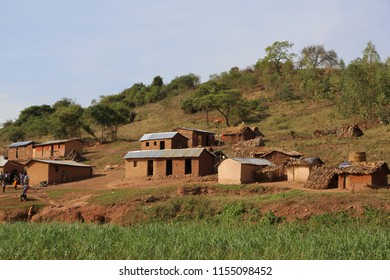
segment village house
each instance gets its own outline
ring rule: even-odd
[[[310,158],[305,158],[293,159],[287,163],[287,175],[288,181],[302,182],[306,182],[309,175],[314,167],[318,167],[323,165],[324,163],[320,158],[316,157],[308,157]]]
[[[245,158],[227,158],[220,163],[218,167],[218,184],[242,184],[251,183],[256,181],[256,176],[255,172],[262,167],[267,166],[274,166],[271,162],[265,159]]]
[[[188,138],[177,132],[164,132],[162,133],[155,133],[145,134],[140,138],[141,150],[154,150],[175,149],[183,149],[188,147]]]
[[[291,160],[300,158],[304,155],[303,154],[296,151],[290,150],[283,148],[258,147],[251,153],[252,157],[257,158],[262,158],[266,159],[270,161],[276,165],[283,165],[287,164]]]
[[[175,149],[130,151],[125,156],[125,178],[141,178],[149,176],[160,178],[172,176],[173,177],[196,176],[205,176],[213,173],[214,156],[205,149],[203,148],[190,148],[186,149]]]
[[[224,129],[223,129],[221,137],[223,142],[233,144],[235,144],[241,141],[244,141],[256,138],[257,136],[255,132],[250,128],[247,126],[239,126],[237,127],[228,127]]]
[[[10,173],[10,178],[13,179],[15,175],[19,175],[20,173],[24,171],[24,165],[21,164],[17,162],[9,160],[7,160],[2,156],[0,156],[0,172],[2,172],[4,174],[8,173],[9,175]]]
[[[32,159],[33,153],[33,148],[34,142],[32,141],[25,141],[21,142],[17,142],[13,143],[8,146],[8,160],[21,161],[26,161]]]
[[[387,176],[390,172],[389,168],[386,162],[381,161],[373,162],[348,162],[350,161],[342,163],[337,169],[336,172],[338,175],[338,188],[348,190],[361,189],[368,186],[372,186],[376,187],[381,186],[388,186]]]
[[[178,132],[189,139],[188,143],[188,147],[192,148],[197,147],[207,147],[214,146],[215,144],[215,133],[210,131],[184,127],[177,127],[177,128],[173,130]]]
[[[75,139],[57,140],[36,144],[33,147],[33,159],[53,159],[66,158],[72,154],[83,155],[83,150],[84,142],[76,137]]]
[[[86,179],[93,177],[93,166],[89,165],[82,164],[74,161],[68,160],[52,160],[32,159],[26,163],[27,169],[27,173],[29,176],[31,186],[32,185],[38,185],[42,182],[46,182],[48,184],[55,184]]]

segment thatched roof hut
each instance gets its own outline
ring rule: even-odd
[[[376,172],[378,172],[382,171],[390,175],[390,171],[388,166],[386,162],[382,161],[377,161],[375,162],[345,162],[340,165],[336,171],[337,174],[347,174],[366,175],[370,175]]]
[[[339,127],[336,132],[336,135],[339,137],[359,137],[364,135],[363,131],[357,126],[359,125],[346,125]]]
[[[328,167],[323,166],[319,167],[314,167],[311,171],[304,186],[304,188],[318,189],[322,189],[337,188],[337,178],[336,169],[333,167]]]
[[[248,140],[253,139],[257,137],[256,133],[250,128],[247,126],[239,126],[237,127],[229,127],[225,128],[222,132],[222,140],[225,142],[232,143],[234,144],[239,142]]]

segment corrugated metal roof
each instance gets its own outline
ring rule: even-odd
[[[189,148],[187,149],[176,149],[154,150],[147,150],[135,151],[131,151],[126,154],[124,158],[127,159],[131,159],[152,158],[182,158],[195,157],[199,157],[201,153],[206,149],[202,148]]]
[[[31,162],[40,162],[50,164],[63,165],[79,167],[93,167],[92,165],[88,165],[79,163],[75,161],[69,160],[44,160],[34,159],[30,161],[29,161],[28,165]]]
[[[244,164],[256,165],[260,165],[275,166],[273,163],[265,159],[255,158],[231,158],[231,159],[241,163]]]
[[[145,134],[141,137],[139,141],[157,140],[162,139],[170,139],[174,137],[179,132],[164,132],[160,133],[153,133]]]
[[[82,142],[80,139],[76,138],[77,139],[72,139],[58,140],[54,140],[41,143],[34,145],[37,146],[41,146],[55,144],[60,144],[76,140],[78,140]]]
[[[4,167],[8,161],[9,160],[7,160],[2,156],[0,156],[0,167]]]
[[[16,142],[9,145],[9,148],[23,147],[28,145],[34,143],[33,141],[25,141],[21,142]]]
[[[212,134],[216,134],[215,133],[210,131],[198,129],[183,127],[177,127],[176,130],[180,129],[184,130],[188,130],[200,132]]]

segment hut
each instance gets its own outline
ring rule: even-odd
[[[340,164],[336,171],[338,175],[338,189],[361,189],[368,186],[372,186],[376,187],[383,186],[387,186],[388,182],[387,180],[387,176],[390,172],[389,168],[386,162],[382,161],[375,162],[344,162]]]
[[[318,167],[316,166],[312,168],[310,173],[304,186],[304,188],[319,189],[324,189],[337,188],[338,181],[337,180],[337,175],[335,171],[336,168],[332,167],[328,167],[322,166]]]
[[[256,137],[260,137],[264,138],[265,136],[259,129],[258,127],[250,127],[252,131],[256,134]]]
[[[222,133],[221,137],[224,142],[227,143],[235,144],[241,141],[244,141],[256,138],[256,134],[250,127],[246,126],[239,126],[237,127],[231,127],[225,128],[222,132]]]
[[[140,138],[141,150],[154,150],[175,149],[182,149],[188,147],[188,138],[177,132],[163,132],[161,133],[155,133],[145,134]]]
[[[336,133],[337,137],[359,137],[364,135],[363,131],[360,129],[358,125],[345,125],[338,128],[337,127]]]
[[[8,160],[23,161],[27,161],[33,158],[33,148],[34,142],[32,141],[24,141],[22,142],[17,142],[13,143],[8,146]]]
[[[68,160],[49,160],[33,159],[26,163],[27,168],[27,172],[29,176],[31,185],[38,185],[42,182],[46,182],[48,184],[54,184],[80,180],[90,178],[93,176],[93,166],[89,165],[82,164],[74,161]]]
[[[182,127],[177,127],[177,128],[173,130],[176,131],[188,138],[188,146],[189,148],[200,147],[207,147],[214,146],[215,144],[215,133],[210,131],[192,128]]]
[[[251,183],[256,181],[256,171],[262,167],[267,166],[274,166],[270,161],[264,159],[244,158],[227,158],[220,163],[218,167],[218,184],[242,184]]]
[[[213,173],[214,156],[204,148],[190,148],[186,149],[175,149],[130,151],[125,156],[125,178],[140,178],[150,176],[158,178],[171,177],[198,176],[205,176]]]
[[[316,157],[308,157],[310,158],[305,158],[293,159],[287,163],[287,177],[288,181],[305,182],[306,182],[309,175],[314,167],[318,167],[323,165],[324,163],[320,158]]]
[[[76,154],[80,156],[83,154],[83,150],[84,142],[78,138],[74,138],[76,139],[57,140],[36,144],[33,147],[33,159],[53,159],[66,158],[73,154]]]
[[[17,162],[9,160],[7,160],[2,156],[0,156],[0,172],[2,172],[4,174],[10,174],[10,179],[14,178],[15,175],[19,174],[24,171],[24,165],[21,164]]]
[[[268,147],[262,146],[264,147],[258,147],[251,152],[252,157],[257,158],[262,158],[266,159],[270,161],[276,165],[284,165],[288,163],[290,161],[294,159],[300,158],[304,155],[301,153],[296,151],[283,148],[274,148]]]

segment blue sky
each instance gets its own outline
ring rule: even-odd
[[[289,41],[294,43],[293,51],[298,54],[303,47],[313,44],[324,44],[327,50],[332,49],[347,62],[360,56],[368,41],[372,41],[383,60],[390,56],[390,0],[357,1],[335,0],[292,0],[199,0],[195,1],[177,0],[134,1],[130,0],[0,0],[0,123],[17,118],[21,110],[32,105],[52,104],[64,97],[71,98],[85,107],[100,96],[117,93],[139,81],[149,85],[155,75],[161,75],[166,83],[177,76],[193,73],[199,75],[202,81],[206,81],[210,75],[228,70],[235,65],[242,68],[255,64],[257,60],[265,55],[264,49],[276,41]]]

